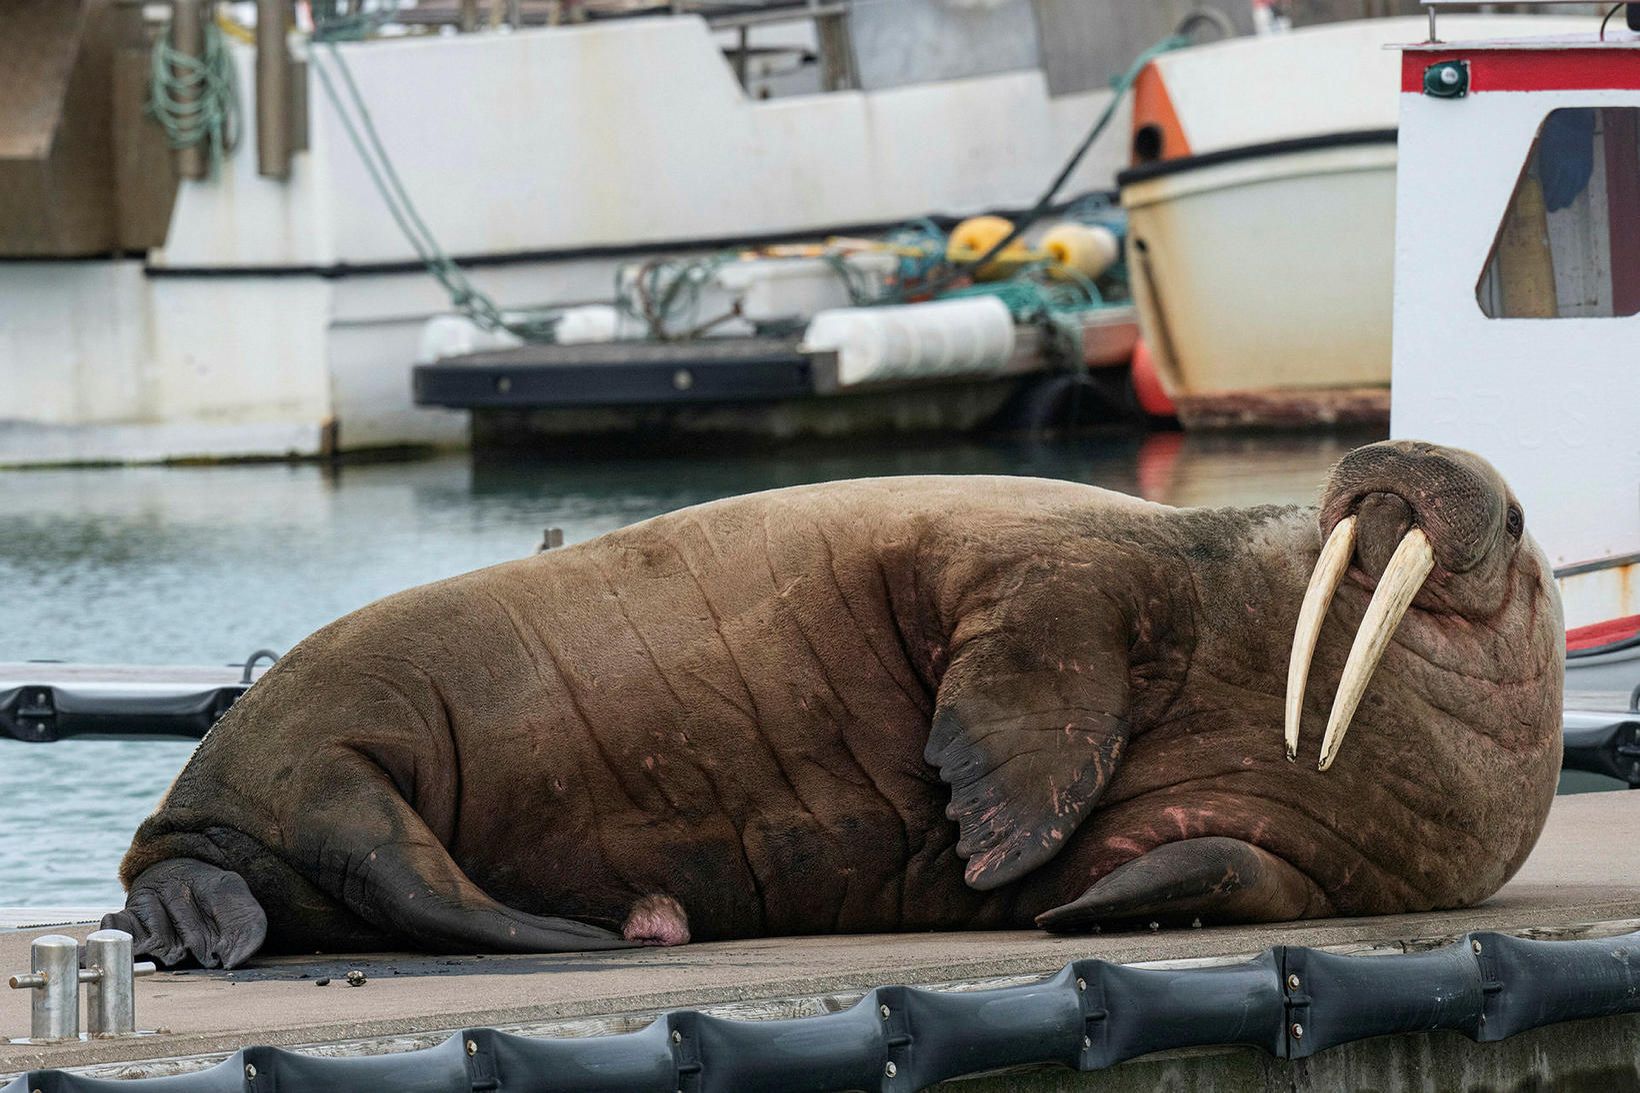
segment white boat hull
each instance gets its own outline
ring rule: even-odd
[[[1221,160],[1211,156],[1168,164],[1167,173],[1124,181],[1122,196],[1130,215],[1129,258],[1141,321],[1161,382],[1188,424],[1276,411],[1282,401],[1313,407],[1312,414],[1325,418],[1329,392],[1347,393],[1348,401],[1333,400],[1332,417],[1359,402],[1370,416],[1387,417],[1390,369],[1395,161],[1393,134],[1348,144],[1359,135],[1345,134],[1298,149],[1279,144]],[[1358,394],[1363,388],[1383,391],[1378,400]]]
[[[474,262],[471,280],[505,309],[610,301],[617,266],[651,254],[717,250],[731,240],[811,237],[923,217],[1029,205],[1111,96],[1108,90],[1052,95],[1043,71],[1034,68],[874,91],[850,91],[759,101],[744,93],[701,19],[654,17],[559,28],[339,45],[396,169],[445,252]],[[388,214],[317,78],[318,65],[337,76],[328,48],[307,59],[308,144],[284,182],[258,176],[254,141],[244,143],[213,179],[181,184],[165,246],[137,259],[0,263],[0,465],[322,454],[335,449],[466,443],[466,414],[414,407],[408,374],[425,320],[452,310]],[[1110,187],[1126,141],[1119,118],[1064,189],[1068,193]],[[252,50],[231,46],[242,88],[255,86]]]
[[[1147,69],[1137,85],[1134,113],[1135,169],[1124,177],[1123,202],[1129,207],[1135,278],[1144,336],[1163,386],[1186,425],[1387,423],[1391,372],[1399,59],[1387,44],[1421,39],[1427,28],[1420,18],[1346,22],[1264,37],[1236,39],[1161,56]],[[1508,35],[1556,32],[1581,26],[1573,19],[1481,15],[1442,20],[1451,31]]]

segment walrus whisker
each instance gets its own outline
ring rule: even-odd
[[[1354,549],[1356,517],[1352,515],[1338,521],[1323,547],[1303,599],[1293,641],[1287,681],[1285,716],[1285,742],[1287,759],[1295,762],[1298,751],[1302,710],[1308,676],[1321,628],[1335,591],[1341,580]]]
[[[1422,529],[1412,528],[1402,539],[1380,579],[1355,638],[1341,678],[1324,737],[1318,769],[1325,772],[1333,763],[1361,698],[1390,640],[1414,598],[1434,566],[1434,552]]]

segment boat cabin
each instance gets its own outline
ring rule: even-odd
[[[1430,3],[1430,40],[1402,47],[1393,342],[1391,433],[1472,449],[1494,462],[1522,500],[1529,527],[1556,567],[1573,656],[1640,645],[1640,318],[1640,5],[1616,6],[1604,26],[1577,36],[1512,40],[1442,41],[1438,18],[1444,2]]]

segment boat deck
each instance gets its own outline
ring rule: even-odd
[[[1524,869],[1495,898],[1473,910],[1247,927],[1056,937],[1032,931],[765,939],[613,954],[502,956],[380,954],[263,960],[239,971],[166,971],[137,983],[137,1026],[164,1031],[140,1038],[43,1046],[4,1042],[28,1034],[29,1000],[25,992],[0,990],[0,1076],[33,1068],[123,1064],[96,1073],[129,1076],[199,1068],[244,1045],[334,1045],[326,1053],[370,1053],[428,1046],[464,1025],[501,1026],[539,1036],[628,1031],[659,1011],[689,1006],[741,1017],[801,1016],[834,1011],[873,985],[938,984],[1041,976],[1089,956],[1125,963],[1248,955],[1278,944],[1394,952],[1448,941],[1468,931],[1488,929],[1544,937],[1577,937],[1640,929],[1640,794],[1616,792],[1559,797],[1543,837]],[[52,929],[0,932],[0,972],[24,971],[31,939]],[[351,968],[366,973],[363,985],[349,988],[344,977]]]

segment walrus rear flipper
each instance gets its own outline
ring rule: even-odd
[[[442,846],[428,834],[428,842],[401,842],[385,844],[369,852],[368,866],[347,882],[343,898],[348,907],[369,921],[407,936],[422,947],[451,951],[576,952],[631,948],[638,945],[611,931],[569,919],[531,915],[506,906],[489,897],[461,872]]]
[[[103,917],[101,928],[124,930],[133,936],[135,954],[150,955],[165,965],[176,965],[191,954],[203,967],[236,967],[260,949],[268,931],[267,916],[241,876],[193,858],[172,858],[149,867],[131,883],[125,909]]]
[[[327,857],[346,856],[339,883],[330,893],[365,921],[407,937],[421,947],[451,951],[574,952],[632,948],[638,945],[609,930],[568,919],[532,915],[506,906],[491,898],[468,878],[418,814],[392,788],[384,777],[368,780],[368,798],[355,810],[339,810],[349,821],[342,830],[316,834],[324,840]]]
[[[1041,928],[1056,932],[1076,932],[1100,925],[1151,921],[1181,925],[1197,920],[1211,924],[1284,921],[1332,914],[1333,909],[1314,882],[1284,860],[1244,841],[1223,837],[1203,837],[1167,843],[1111,871],[1076,900],[1036,917]]]

